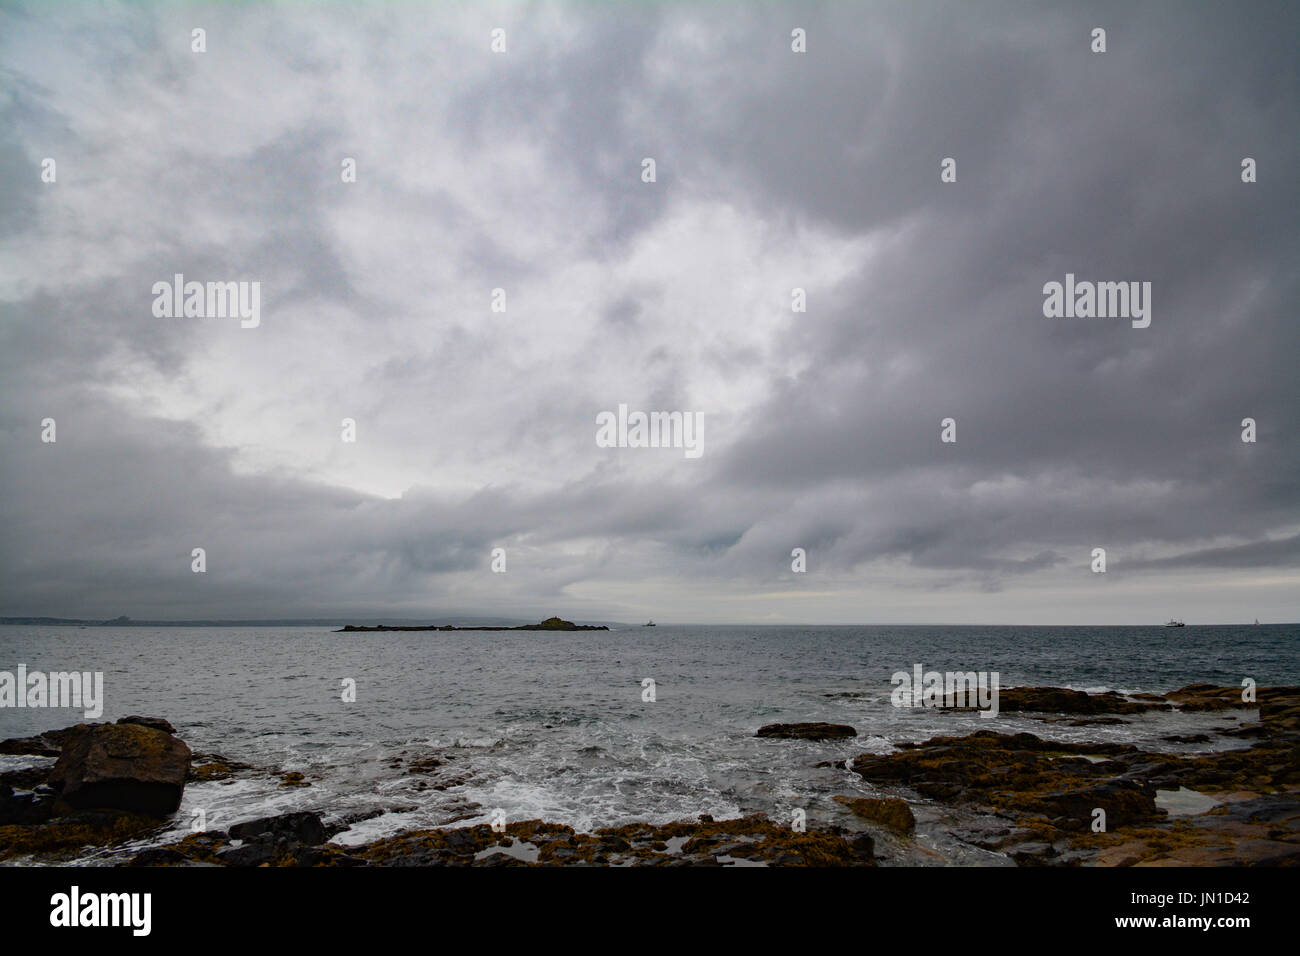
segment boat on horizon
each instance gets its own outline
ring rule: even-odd
[[[1178,621],[1172,619],[1163,626],[1168,627],[1183,627],[1185,626],[1184,622]]]
[[[656,626],[653,620],[650,620],[645,624],[641,626],[645,627],[654,627]]]

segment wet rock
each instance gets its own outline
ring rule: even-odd
[[[155,847],[146,849],[137,854],[126,865],[133,867],[145,867],[160,866],[183,865],[189,862],[189,858],[179,851],[166,847]]]
[[[137,724],[101,724],[74,728],[61,739],[62,752],[49,777],[49,784],[60,792],[63,801],[75,808],[103,807],[157,815],[173,813],[180,804],[192,754],[184,742],[164,731]]]
[[[260,825],[250,830],[232,827],[232,837],[246,840],[241,846],[226,846],[223,834],[193,834],[166,848],[192,863],[237,866],[511,866],[664,865],[707,866],[753,864],[784,866],[875,866],[874,843],[869,834],[846,834],[836,829],[800,833],[758,814],[749,817],[709,822],[681,822],[658,825],[639,823],[581,834],[565,826],[534,820],[511,823],[502,834],[483,824],[458,829],[411,831],[344,851],[332,845],[308,846],[291,838],[300,828],[290,826],[284,839],[272,839],[276,825]],[[156,857],[160,865],[176,864],[176,857],[169,853]]]
[[[61,748],[54,742],[48,739],[43,734],[31,737],[6,739],[0,742],[0,755],[29,755],[58,757]]]
[[[859,798],[837,795],[834,800],[848,807],[855,815],[879,824],[901,834],[911,833],[915,827],[915,818],[906,801],[898,798]]]
[[[499,853],[492,853],[480,860],[477,865],[484,867],[523,866],[527,865],[524,861],[505,853],[497,852]]]
[[[472,831],[465,829],[457,829],[448,832],[444,845],[454,853],[476,853],[481,845],[481,837]]]
[[[327,852],[318,846],[296,845],[286,850],[278,861],[280,865],[306,867],[314,867],[324,865],[328,857]]]
[[[765,725],[756,732],[755,737],[816,740],[852,738],[857,736],[857,732],[852,726],[821,722],[808,722],[806,723],[781,723]]]
[[[1015,847],[1009,854],[1019,865],[1040,865],[1058,855],[1056,847],[1049,843],[1037,842],[1026,842]]]
[[[957,838],[983,848],[1002,852],[1021,865],[1287,865],[1300,862],[1300,687],[1257,688],[1260,717],[1255,742],[1249,748],[1185,754],[1145,752],[1129,745],[1064,743],[1043,740],[1031,734],[1005,735],[983,730],[965,737],[937,737],[919,744],[900,744],[898,752],[884,755],[862,754],[849,767],[874,783],[900,785],[982,816],[953,828]],[[1242,707],[1241,688],[1195,684],[1161,697],[1185,709],[1211,711]],[[1155,801],[1157,791],[1185,788],[1207,795],[1221,794],[1210,811],[1168,817]],[[1095,809],[1105,809],[1106,829],[1093,831]],[[1209,742],[1200,735],[1183,735],[1179,742]]]
[[[38,791],[42,793],[52,793],[51,789],[45,785],[50,769],[49,765],[23,768],[0,773],[0,790],[7,786],[16,791]]]
[[[53,801],[50,797],[31,793],[15,793],[12,787],[4,783],[0,788],[0,826],[35,824],[44,823],[51,818],[53,810]]]
[[[999,711],[1004,712],[1033,712],[1084,715],[1109,714],[1134,714],[1156,709],[1168,710],[1172,707],[1165,701],[1133,700],[1112,691],[1096,694],[1058,687],[1013,687],[1000,689],[998,697]],[[945,699],[946,706],[955,707],[954,694]],[[972,706],[957,709],[976,709]]]
[[[228,780],[237,773],[254,769],[250,765],[216,754],[204,754],[194,753],[192,757],[188,780],[192,782],[207,782]]]
[[[1166,699],[1179,705],[1180,709],[1187,711],[1213,711],[1243,708],[1249,706],[1241,700],[1242,687],[1225,687],[1204,683],[1196,683],[1165,694]]]
[[[1039,815],[1052,819],[1063,829],[1082,829],[1090,823],[1095,810],[1099,808],[1105,811],[1108,826],[1112,827],[1163,819],[1166,813],[1157,807],[1155,801],[1155,788],[1143,786],[1133,781],[1105,781],[1088,787],[1027,796],[1018,808],[1022,812]]]
[[[175,735],[176,731],[175,727],[168,721],[160,717],[137,716],[133,715],[121,718],[116,722],[119,724],[134,724],[160,730],[168,734]]]
[[[47,822],[36,824],[0,826],[0,860],[30,856],[45,862],[59,862],[83,855],[87,847],[111,847],[144,837],[159,828],[158,817],[113,810],[85,810],[51,817]]]
[[[522,854],[536,847],[535,863],[517,856],[515,865],[583,866],[588,865],[690,866],[732,865],[737,861],[774,865],[831,866],[874,865],[874,843],[866,834],[849,839],[840,833],[824,831],[797,833],[760,815],[729,820],[682,822],[658,825],[640,823],[579,834],[570,828],[535,820],[511,823],[501,835],[482,825],[455,831],[418,831],[379,841],[352,851],[358,856],[378,865],[481,865],[503,854],[491,850],[508,845],[517,846]],[[473,842],[477,856],[464,852]]]
[[[325,842],[329,835],[321,819],[315,812],[299,811],[271,817],[261,818],[231,826],[229,832],[230,838],[243,841],[286,842],[309,845],[318,845]]]
[[[227,865],[239,867],[254,867],[272,863],[275,859],[275,848],[270,842],[260,841],[225,848],[217,852],[218,859]]]
[[[867,861],[874,859],[874,838],[866,833],[855,834],[849,841],[850,850],[856,860]]]

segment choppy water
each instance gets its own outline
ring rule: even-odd
[[[607,632],[409,632],[342,634],[323,628],[132,628],[0,627],[0,669],[103,671],[106,721],[132,713],[166,717],[195,751],[213,751],[256,766],[303,772],[313,786],[286,789],[269,773],[189,786],[171,840],[187,831],[193,809],[204,808],[211,828],[290,809],[317,809],[329,819],[379,813],[337,839],[348,844],[418,826],[487,821],[495,807],[512,819],[539,817],[585,829],[640,820],[659,822],[710,813],[720,818],[758,810],[782,817],[804,807],[810,825],[853,822],[831,795],[874,792],[854,774],[813,765],[944,733],[1024,730],[1061,739],[1138,742],[1151,749],[1189,749],[1159,738],[1224,726],[1225,715],[1152,715],[1119,725],[1073,728],[1034,719],[891,707],[891,673],[922,663],[927,670],[998,671],[1003,687],[1027,684],[1158,692],[1201,681],[1236,685],[1249,676],[1262,685],[1300,683],[1300,626],[1121,628],[983,627],[637,627]],[[920,837],[898,862],[990,862],[945,840],[943,808],[919,807]],[[753,738],[765,722],[809,720],[849,723],[859,729],[858,739],[821,743]],[[77,711],[0,708],[0,738],[26,735],[82,721]],[[440,778],[407,772],[411,758],[451,758]],[[356,680],[357,702],[341,702],[343,678]],[[642,702],[642,679],[655,680],[657,701]],[[28,758],[0,758],[8,768]]]

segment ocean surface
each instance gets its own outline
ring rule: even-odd
[[[188,833],[195,809],[204,809],[209,829],[296,809],[318,810],[327,820],[356,821],[334,841],[351,845],[410,828],[483,823],[499,808],[509,821],[538,817],[584,830],[636,821],[665,822],[709,813],[720,819],[760,810],[783,820],[802,807],[811,827],[828,823],[860,826],[831,796],[884,794],[842,768],[813,766],[867,752],[889,752],[897,742],[987,729],[1071,740],[1134,742],[1154,751],[1198,749],[1161,739],[1254,719],[1252,713],[1142,715],[1122,724],[1078,728],[1010,714],[991,719],[939,709],[893,707],[890,678],[895,671],[997,671],[1002,685],[1055,685],[1087,690],[1168,691],[1193,682],[1300,684],[1300,626],[1074,627],[904,626],[899,627],[664,626],[591,632],[432,632],[336,633],[325,627],[174,628],[0,626],[0,670],[103,671],[105,721],[132,714],[165,717],[195,752],[216,752],[259,768],[230,781],[189,784],[173,829],[148,843],[170,842]],[[952,811],[913,799],[919,823],[915,845],[883,848],[896,864],[999,862],[997,858],[951,839]],[[813,742],[753,738],[763,723],[817,720],[852,724],[860,734],[855,740]],[[0,709],[0,740],[66,726],[86,719],[76,709]],[[282,771],[301,771],[312,786],[282,787]],[[0,770],[32,765],[36,758],[0,756]],[[344,679],[356,680],[356,702],[342,702]],[[119,857],[95,850],[81,861],[100,864]],[[410,766],[429,757],[441,763],[432,774]],[[645,678],[655,681],[655,702],[642,701]]]

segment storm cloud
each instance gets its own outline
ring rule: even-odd
[[[140,5],[0,5],[0,615],[161,618],[478,614],[690,621],[1112,623],[1295,620],[1300,612],[1300,448],[1295,363],[1298,354],[1297,9],[1284,5],[923,3]],[[704,413],[704,450],[597,447],[596,416],[619,407]],[[179,273],[188,280],[260,282],[262,321],[154,315],[152,287]],[[1151,282],[1151,321],[1044,317],[1044,284],[1079,280]],[[492,549],[505,548],[507,573],[490,571]],[[207,573],[191,573],[194,547],[206,549]],[[1107,550],[1107,573],[1092,573],[1093,548]],[[792,549],[807,551],[807,572],[791,571]],[[806,30],[807,53],[791,51],[794,29]],[[356,421],[356,443],[340,440],[343,419]],[[1245,157],[1257,162],[1257,182],[1241,181]],[[956,182],[941,182],[943,159],[955,159]]]

